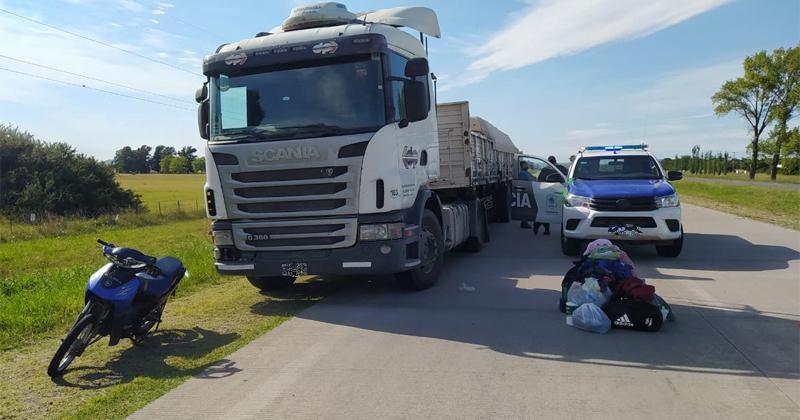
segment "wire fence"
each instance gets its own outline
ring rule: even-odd
[[[91,233],[103,228],[114,227],[136,227],[161,224],[175,221],[205,218],[206,214],[204,204],[199,200],[176,200],[172,201],[156,201],[145,203],[146,207],[127,211],[90,218],[76,216],[72,217],[32,213],[26,218],[0,218],[0,242],[5,242]]]

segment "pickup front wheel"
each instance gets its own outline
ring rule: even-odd
[[[287,276],[262,276],[264,277],[247,276],[248,281],[255,287],[263,291],[269,291],[281,289],[291,286],[295,282],[295,277]]]
[[[672,244],[664,246],[656,246],[656,250],[658,254],[663,257],[672,258],[678,257],[682,250],[684,234],[683,233],[683,229],[681,229],[681,235],[678,239],[674,240]]]
[[[432,287],[438,280],[442,267],[444,251],[444,247],[441,226],[435,214],[430,210],[426,209],[423,214],[422,223],[418,245],[419,249],[419,258],[422,262],[415,268],[408,271],[396,274],[396,279],[399,285],[403,288],[411,290],[423,290]]]
[[[581,242],[576,239],[566,237],[564,233],[564,228],[562,225],[561,234],[561,246],[563,254],[569,256],[573,256],[577,255],[580,251],[581,246]]]

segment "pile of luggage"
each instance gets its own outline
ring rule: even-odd
[[[588,245],[580,261],[575,262],[575,266],[568,271],[562,282],[561,311],[567,314],[567,324],[585,330],[601,333],[605,333],[611,328],[629,329],[647,331],[659,331],[664,321],[674,321],[674,315],[669,305],[655,293],[655,289],[638,276],[633,262],[625,252],[604,238],[592,242]]]

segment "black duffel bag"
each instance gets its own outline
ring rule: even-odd
[[[612,328],[629,329],[644,331],[659,331],[664,320],[660,309],[656,306],[649,303],[633,299],[625,298],[612,300],[602,308],[611,321]]]

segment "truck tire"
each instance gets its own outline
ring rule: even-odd
[[[679,256],[682,250],[684,234],[683,233],[683,229],[681,229],[681,235],[678,239],[674,240],[671,245],[661,246],[657,245],[656,250],[659,256],[670,258],[675,258]]]
[[[564,228],[562,225],[561,232],[561,248],[564,255],[570,256],[574,256],[578,254],[581,250],[581,243],[578,239],[570,238],[566,237],[564,233]]]
[[[263,291],[269,291],[282,289],[290,286],[295,282],[295,277],[287,276],[262,276],[264,277],[247,276],[248,281],[255,287]]]
[[[501,188],[494,195],[493,199],[494,203],[494,207],[493,211],[494,215],[494,221],[498,223],[506,223],[510,222],[512,217],[511,213],[512,209],[511,204],[511,192],[510,185],[504,183]]]
[[[424,290],[433,286],[438,280],[443,263],[444,249],[444,244],[441,226],[435,214],[431,210],[426,209],[423,214],[422,223],[419,241],[419,253],[421,264],[414,269],[396,274],[396,279],[401,288],[411,290]]]

